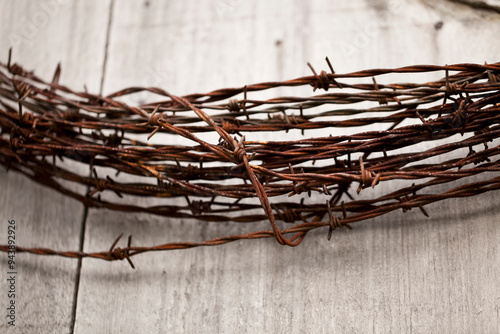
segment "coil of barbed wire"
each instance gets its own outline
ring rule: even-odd
[[[311,65],[312,75],[282,82],[269,82],[182,96],[154,87],[130,87],[106,96],[73,90],[58,83],[61,69],[57,68],[52,81],[47,82],[12,62],[9,54],[9,63],[0,65],[0,163],[10,170],[22,173],[33,180],[80,201],[87,207],[147,213],[177,218],[192,218],[202,223],[209,221],[240,223],[268,221],[269,229],[238,235],[231,235],[201,242],[184,241],[153,246],[132,245],[130,237],[126,247],[116,247],[119,237],[108,251],[88,252],[16,247],[17,251],[78,258],[89,257],[111,261],[127,259],[132,266],[131,256],[145,252],[218,245],[241,239],[274,238],[282,245],[297,246],[310,230],[327,228],[329,240],[334,230],[397,210],[407,211],[416,207],[427,217],[426,205],[449,198],[473,196],[500,188],[499,136],[500,130],[500,64],[419,65],[392,69],[375,69],[343,74],[336,73],[327,58],[329,72],[321,71],[319,75]],[[423,83],[399,83],[383,84],[375,78],[387,74],[404,74],[410,79],[413,73],[442,72],[442,79]],[[315,95],[258,99],[259,92],[284,87],[312,86]],[[161,101],[134,106],[122,101],[124,97],[143,92],[155,93]],[[125,195],[166,199],[164,205],[146,206],[122,201]],[[364,188],[374,188],[390,182],[395,185],[380,196],[358,197]],[[179,144],[157,143],[152,140],[162,134],[184,139]],[[76,161],[89,167],[84,174],[65,165],[64,161]],[[82,184],[89,190],[85,193],[77,193],[68,183]],[[112,168],[116,175],[101,175],[100,168]],[[268,140],[254,139],[257,133],[271,134]],[[479,174],[488,176],[485,180],[471,182],[472,177]],[[370,107],[357,107],[357,103],[370,103]],[[213,141],[204,139],[203,133],[212,135]],[[126,176],[133,176],[137,181],[127,181]],[[117,196],[100,197],[110,192]],[[7,251],[8,246],[0,246],[0,250]]]

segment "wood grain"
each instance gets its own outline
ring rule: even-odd
[[[326,231],[312,233],[302,245],[293,249],[280,247],[274,240],[243,241],[224,246],[136,256],[134,260],[138,269],[133,271],[124,263],[106,263],[84,260],[78,305],[76,332],[231,332],[254,333],[401,332],[416,333],[439,332],[498,332],[500,241],[498,194],[488,194],[473,199],[453,200],[428,207],[433,217],[427,219],[418,211],[396,213],[356,225],[354,231],[338,231],[330,244],[326,239]],[[135,83],[157,85],[177,94],[275,79],[280,80],[309,73],[304,63],[310,61],[320,67],[326,54],[333,59],[337,71],[384,66],[462,61],[496,61],[498,45],[488,46],[494,31],[477,41],[479,49],[459,53],[460,43],[473,39],[470,27],[483,28],[498,17],[478,15],[460,7],[460,19],[455,19],[440,7],[409,3],[391,13],[387,2],[356,1],[340,4],[323,1],[301,2],[239,1],[225,2],[222,8],[193,1],[171,3],[122,1],[116,5],[110,38],[108,67],[105,90],[112,91]],[[106,249],[119,233],[132,234],[135,243],[151,245],[180,240],[201,240],[218,236],[265,228],[266,224],[241,225],[177,221],[145,215],[89,210],[85,250]],[[356,48],[352,54],[341,48],[348,42]],[[366,44],[353,44],[365,34],[369,34]],[[142,103],[146,95],[133,98],[129,102]],[[468,14],[467,24],[460,20]],[[437,29],[435,24],[442,20],[443,24]]]
[[[0,1],[0,12],[2,16],[0,23],[0,60],[6,64],[9,46],[13,48],[13,61],[25,66],[27,70],[36,69],[37,74],[50,80],[57,65],[61,61],[62,71],[60,83],[82,89],[84,83],[94,92],[99,90],[104,53],[105,35],[107,24],[107,1],[72,2],[54,1]],[[7,269],[6,254],[2,254],[0,266],[2,280],[0,298],[2,309],[1,333],[67,333],[71,331],[74,311],[76,279],[78,271],[78,260],[17,254],[16,260],[17,268],[16,296],[17,316],[15,328],[8,326],[5,316],[8,301],[6,275]],[[83,219],[83,205],[49,189],[44,188],[13,172],[7,173],[3,167],[0,171],[0,241],[4,245],[7,241],[7,220],[16,219],[17,245],[58,249],[78,249],[80,242],[81,226]],[[90,19],[93,23],[88,25]]]
[[[271,333],[390,332],[417,333],[500,333],[500,192],[467,199],[453,200],[425,207],[432,217],[426,218],[417,210],[398,212],[354,225],[354,231],[336,230],[331,242],[326,241],[326,231],[313,231],[298,248],[284,248],[272,240],[241,241],[218,247],[145,254],[133,258],[138,270],[132,270],[127,263],[83,259],[77,299],[75,333],[190,333],[213,332]],[[497,62],[500,44],[494,42],[500,32],[499,15],[448,1],[251,1],[221,0],[212,2],[147,0],[143,1],[124,0],[114,2],[109,34],[108,57],[103,80],[105,93],[136,84],[160,86],[177,95],[270,80],[282,80],[308,74],[308,60],[318,69],[327,68],[323,58],[328,55],[338,73],[366,68],[399,66],[418,63]],[[109,2],[69,2],[36,37],[21,45],[17,59],[49,79],[58,60],[63,60],[63,81],[78,88],[85,81],[91,90],[99,90],[104,60]],[[5,191],[0,193],[1,219],[19,218],[21,243],[74,250],[79,241],[81,206],[11,173],[0,172]],[[153,245],[172,241],[197,240],[267,228],[267,223],[249,224],[209,223],[91,209],[88,214],[84,239],[84,251],[106,250],[118,234],[133,235],[135,245]],[[23,276],[19,284],[24,300],[19,319],[26,331],[36,328],[38,333],[70,330],[77,261],[19,255]],[[0,0],[0,10],[17,19],[37,10],[37,5],[18,5]],[[7,45],[5,34],[23,23],[10,19],[0,22],[0,45]],[[311,90],[282,89],[279,94],[311,94]],[[138,104],[151,97],[141,93],[127,101]],[[141,202],[158,203],[158,200],[132,199]],[[369,189],[361,195],[370,196]]]

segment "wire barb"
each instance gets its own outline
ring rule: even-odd
[[[219,245],[243,239],[272,238],[281,245],[298,246],[310,230],[328,228],[328,240],[332,237],[334,229],[399,210],[406,212],[416,207],[427,217],[428,204],[451,198],[462,198],[500,189],[500,144],[500,94],[498,87],[500,64],[418,65],[392,69],[373,69],[344,74],[335,73],[330,60],[326,58],[329,71],[316,72],[308,63],[313,75],[280,82],[269,82],[217,90],[207,93],[178,96],[157,87],[130,87],[104,97],[59,85],[61,69],[57,66],[51,81],[45,81],[12,62],[10,50],[8,64],[0,64],[0,164],[37,182],[84,203],[87,207],[154,214],[176,219],[194,219],[200,226],[209,222],[240,224],[267,221],[267,229],[195,242],[172,242],[154,246],[131,246],[131,235],[125,248],[117,247],[121,234],[108,250],[91,253],[20,247],[19,251],[76,258],[89,257],[111,261],[127,259],[133,269],[131,257],[139,253]],[[407,82],[379,85],[376,80],[383,74],[411,74],[445,70],[445,78],[421,84]],[[277,96],[258,100],[258,92],[296,86],[320,88],[329,93],[309,96]],[[157,101],[134,106],[121,102],[124,96],[146,92],[160,96]],[[382,183],[389,185],[359,196],[349,193],[350,184],[359,184],[357,191]],[[367,106],[360,110],[350,106],[364,101]],[[82,172],[74,168],[74,162],[89,168]],[[98,177],[103,173],[110,174],[114,170],[116,176]],[[0,251],[8,251],[7,245],[0,245]],[[154,204],[148,200],[155,197],[158,203]],[[118,196],[107,196],[111,190]],[[252,100],[248,100],[248,92],[252,92]]]
[[[128,262],[132,268],[133,269],[135,269],[135,266],[132,261],[130,257],[130,251],[132,239],[131,235],[128,237],[127,248],[123,249],[119,247],[115,247],[124,234],[122,232],[115,240],[109,249],[107,259],[109,261],[120,260],[127,259]]]

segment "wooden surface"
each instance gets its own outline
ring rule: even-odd
[[[37,3],[28,0],[18,1],[0,1],[0,58],[5,64],[9,47],[13,47],[14,61],[36,70],[42,77],[51,78],[59,61],[63,68],[61,82],[83,89],[84,82],[92,91],[99,90],[106,37],[101,33],[106,31],[108,6],[105,1],[81,2],[64,2],[48,1]],[[15,328],[7,327],[6,309],[8,305],[7,292],[7,257],[2,253],[0,268],[2,280],[0,298],[3,311],[0,324],[0,333],[67,333],[72,330],[75,310],[75,300],[79,267],[78,261],[52,257],[43,258],[21,255],[17,257],[16,303],[18,308]],[[80,244],[84,209],[82,205],[51,190],[43,188],[20,175],[6,171],[3,167],[0,171],[0,241],[4,245],[7,241],[7,222],[11,219],[16,220],[16,241],[18,245],[36,246],[40,245],[61,249],[78,249]],[[92,25],[87,26],[89,16],[93,18]]]
[[[430,219],[416,211],[398,212],[354,225],[354,231],[337,230],[329,243],[325,231],[315,231],[297,248],[280,247],[274,240],[242,241],[219,247],[140,255],[134,258],[138,270],[131,270],[125,262],[83,261],[18,254],[18,315],[16,329],[8,328],[5,319],[0,324],[0,331],[10,333],[184,333],[218,332],[271,333],[389,332],[420,333],[500,333],[500,193],[489,193],[473,198],[452,200],[429,206]],[[226,0],[210,1],[67,1],[57,0],[36,2],[0,0],[0,60],[6,62],[8,46],[14,46],[14,59],[49,80],[58,62],[62,61],[62,83],[79,89],[85,82],[90,91],[107,93],[133,84],[161,86],[177,95],[270,80],[281,80],[308,74],[307,61],[322,69],[325,55],[331,58],[337,73],[376,67],[393,67],[418,63],[499,62],[500,14],[451,1],[248,1]],[[144,214],[130,214],[90,209],[87,214],[82,205],[30,182],[22,176],[0,170],[0,243],[6,243],[7,219],[17,220],[19,245],[90,251],[107,249],[119,233],[132,234],[136,244],[151,245],[173,241],[196,240],[266,228],[266,223],[245,226],[172,220]],[[3,278],[0,292],[2,309],[7,300],[7,286]],[[1,254],[0,277],[6,275],[5,254]],[[142,103],[148,96],[138,95],[129,102]]]

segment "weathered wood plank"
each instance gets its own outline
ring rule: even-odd
[[[0,1],[0,12],[2,16],[0,23],[0,59],[6,64],[9,46],[13,48],[13,61],[21,64],[29,70],[33,69],[41,76],[50,80],[59,61],[63,71],[59,82],[81,89],[85,82],[90,90],[98,92],[101,79],[107,21],[108,1],[72,2],[52,0],[48,1]],[[0,324],[0,332],[11,333],[66,333],[72,331],[75,285],[79,261],[53,257],[40,257],[24,254],[16,254],[17,279],[16,284],[16,325],[14,329],[7,324],[6,309],[10,300],[7,295],[8,288],[6,278],[7,267],[6,254],[1,254],[0,270],[2,279],[1,290],[2,320]],[[7,173],[3,167],[0,171],[0,182],[2,190],[0,194],[0,243],[7,244],[7,226],[9,218],[16,221],[16,243],[20,246],[45,247],[55,249],[79,249],[83,213],[83,205],[39,185],[24,177],[13,172]]]
[[[321,231],[311,233],[302,245],[293,249],[281,247],[271,240],[237,242],[226,246],[140,255],[134,258],[138,269],[133,271],[125,264],[84,259],[79,290],[76,333],[195,332],[357,332],[498,332],[500,301],[500,256],[499,193],[493,193],[471,199],[453,200],[428,207],[432,218],[426,220],[419,211],[399,212],[355,225],[354,231],[337,231],[329,244]],[[322,66],[324,56],[328,55],[339,72],[382,66],[392,67],[417,63],[496,62],[500,45],[491,42],[498,34],[498,17],[449,2],[402,2],[394,9],[389,1],[351,1],[340,4],[328,1],[220,1],[211,5],[196,1],[169,2],[149,0],[116,2],[110,40],[105,92],[136,84],[159,85],[177,94],[229,86],[241,86],[250,82],[285,79],[309,73],[305,63],[310,60],[317,68]],[[85,250],[104,250],[120,232],[133,235],[135,244],[153,245],[171,241],[195,240],[265,228],[265,223],[245,226],[173,220],[146,215],[90,210],[85,238]],[[473,48],[463,48],[464,43],[473,43]],[[147,96],[139,96],[133,102],[139,102]]]

